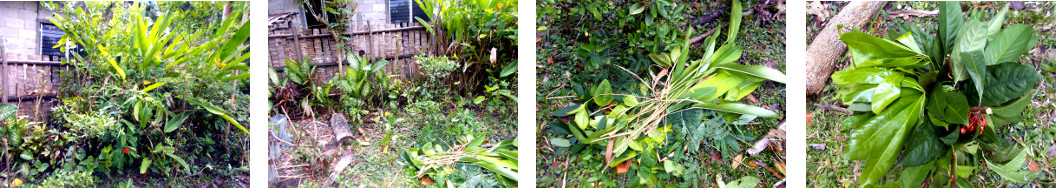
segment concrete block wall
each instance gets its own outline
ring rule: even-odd
[[[358,5],[357,14],[352,18],[356,25],[367,25],[368,20],[372,25],[383,24],[388,24],[388,0],[355,0]],[[276,14],[294,12],[299,13],[296,19],[292,21],[291,25],[304,27],[305,16],[312,16],[309,14],[304,13],[301,5],[304,0],[268,0],[268,14]]]
[[[355,21],[357,25],[367,25],[368,20],[372,25],[384,24],[388,24],[389,13],[388,8],[388,0],[357,0],[358,8],[356,12]]]
[[[52,17],[52,13],[37,2],[0,2],[0,38],[2,38],[5,46],[6,54],[9,58],[19,60],[41,60],[40,53],[41,48],[40,43],[40,24]]]

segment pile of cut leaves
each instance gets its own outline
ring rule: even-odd
[[[740,2],[733,0],[729,28],[725,41],[720,43],[717,35],[712,35],[704,39],[702,47],[706,50],[702,57],[691,57],[689,51],[693,30],[689,29],[681,38],[666,42],[674,48],[666,52],[648,54],[652,64],[649,68],[649,76],[640,76],[620,66],[637,81],[638,90],[625,93],[614,92],[613,87],[607,79],[589,88],[573,85],[577,101],[551,113],[561,121],[550,121],[548,129],[553,135],[547,139],[559,155],[579,156],[579,162],[587,162],[593,171],[606,171],[612,168],[616,174],[628,173],[627,185],[651,185],[699,171],[698,166],[683,166],[684,160],[697,160],[692,155],[705,146],[729,155],[740,151],[740,141],[754,140],[740,130],[738,126],[746,124],[757,118],[780,118],[779,114],[764,108],[744,104],[738,101],[754,92],[764,81],[784,82],[786,76],[779,71],[760,65],[744,65],[736,62],[742,57],[742,48],[735,44],[742,15]],[[697,181],[682,182],[682,186],[700,186]],[[748,181],[758,183],[758,177],[744,177]]]
[[[1031,181],[1039,175],[1037,169],[1025,169],[1026,161],[1036,155],[1030,150],[1002,137],[1009,127],[1029,116],[1022,113],[1032,99],[1041,76],[1032,65],[1017,63],[1018,59],[1037,44],[1038,37],[1031,25],[1017,24],[1002,28],[1008,10],[1007,6],[989,21],[982,21],[979,13],[966,20],[958,2],[941,2],[937,35],[929,35],[913,24],[903,24],[883,39],[858,31],[841,34],[840,40],[847,44],[853,65],[832,75],[833,83],[839,86],[838,93],[840,99],[855,114],[843,120],[842,124],[850,136],[844,157],[865,162],[859,182],[862,187],[876,185],[910,187],[918,187],[923,184],[945,186],[968,185],[973,174],[987,168],[1009,181],[1023,183]],[[893,176],[886,176],[894,166],[905,166],[904,170]]]

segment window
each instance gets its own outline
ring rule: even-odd
[[[313,15],[313,12],[320,15],[320,16],[324,17],[332,23],[336,22],[336,16],[330,14],[329,12],[323,11],[322,7],[324,0],[309,0],[310,5],[304,5],[304,14],[306,26],[310,28],[325,27],[325,25]]]
[[[420,18],[426,21],[431,21],[428,17],[418,4],[413,0],[389,0],[389,11],[390,23],[417,23],[417,19],[413,19],[416,17]]]
[[[45,56],[64,56],[64,52],[57,48],[51,48],[58,44],[59,41],[64,33],[63,31],[56,26],[50,23],[41,23],[40,32],[40,38],[41,36],[40,44],[41,50],[40,55]]]

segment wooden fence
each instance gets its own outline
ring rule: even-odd
[[[59,74],[62,71],[70,71],[73,67],[61,64],[62,57],[53,56],[33,56],[28,60],[20,60],[11,58],[16,55],[6,53],[5,46],[0,38],[0,74],[0,103],[5,103],[15,104],[19,107],[18,116],[26,116],[33,121],[46,121],[50,109],[59,103],[56,97],[55,90],[60,87],[61,81]]]
[[[403,77],[418,75],[418,68],[413,59],[414,54],[429,53],[432,48],[431,43],[432,39],[424,27],[416,23],[392,24],[380,24],[376,25],[368,23],[368,25],[352,26],[349,32],[342,35],[351,38],[352,43],[349,51],[371,59],[385,59],[391,62],[384,68],[386,72],[397,74]],[[315,81],[327,81],[338,68],[338,63],[342,63],[347,66],[346,55],[340,52],[335,41],[325,28],[311,28],[289,27],[289,22],[285,22],[286,26],[270,27],[269,36],[269,65],[281,73],[286,60],[297,60],[307,57],[311,59],[311,65],[318,67],[315,73],[320,79]]]

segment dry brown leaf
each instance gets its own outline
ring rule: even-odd
[[[732,168],[735,169],[739,167],[739,166],[742,162],[743,158],[743,154],[739,154],[731,161],[732,163]]]
[[[629,168],[630,159],[629,161],[626,161],[617,165],[616,169],[616,173],[618,174],[622,174],[627,172]]]
[[[812,123],[811,122],[813,118],[813,116],[812,112],[808,112],[810,111],[806,112],[808,113],[806,117],[807,122],[808,126],[813,127]]]
[[[752,161],[754,162],[749,162],[747,165],[751,167],[757,167],[759,166],[755,163],[757,162]]]
[[[613,151],[614,138],[610,138],[605,152],[605,160],[606,160],[605,164],[607,165],[611,162]]]
[[[1037,172],[1039,171],[1039,167],[1037,163],[1032,159],[1027,159],[1028,165],[1027,165],[1029,170],[1032,172]]]
[[[421,184],[424,185],[433,185],[431,184],[436,183],[428,176],[423,176],[420,181]]]
[[[785,164],[781,162],[775,162],[775,165],[778,170],[784,175],[788,175],[786,173]]]
[[[753,96],[755,95],[752,94],[748,94],[747,97],[750,101],[754,104],[759,102],[757,98]]]

